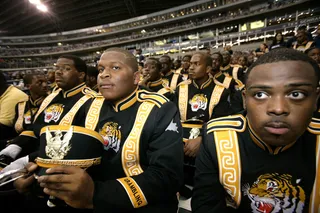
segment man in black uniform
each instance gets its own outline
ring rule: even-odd
[[[163,76],[163,80],[167,86],[168,86],[173,90],[175,90],[177,86],[183,80],[182,78],[183,76],[178,73],[176,73],[174,72],[176,71],[171,69],[172,65],[172,61],[170,57],[167,55],[162,55],[159,60],[162,66],[162,67],[161,71]]]
[[[232,65],[230,64],[231,60],[231,55],[228,51],[224,51],[221,53],[223,57],[222,67],[221,65],[220,71],[225,74],[232,77],[233,79],[238,80],[242,82],[243,82],[244,78],[244,69],[239,65]]]
[[[142,72],[143,80],[139,83],[140,85],[148,88],[152,91],[165,96],[170,100],[174,100],[175,98],[174,92],[171,88],[167,86],[165,81],[163,79],[161,73],[161,64],[158,59],[154,58],[148,58],[145,63]]]
[[[182,124],[184,131],[183,139],[184,143],[185,163],[185,184],[193,186],[194,166],[194,162],[195,158],[198,153],[201,142],[201,137],[202,125],[210,119],[228,115],[232,112],[230,104],[228,100],[229,99],[230,91],[222,86],[214,83],[212,78],[209,77],[209,73],[211,72],[212,60],[210,56],[201,52],[197,52],[192,57],[190,62],[189,73],[190,79],[178,85],[176,92],[177,98],[177,105],[179,109]],[[186,188],[182,188],[181,195],[187,198],[191,196],[187,192]]]
[[[246,80],[246,89],[243,94],[246,105],[246,113],[211,120],[207,124],[200,152],[196,161],[195,187],[192,202],[192,212],[199,213],[206,212],[257,212],[276,213],[285,212],[312,213],[320,211],[320,136],[319,119],[312,118],[314,112],[317,108],[317,100],[319,96],[319,82],[320,70],[316,63],[306,55],[295,50],[278,48],[262,56],[248,69]]]
[[[180,68],[175,71],[175,73],[182,75],[182,79],[183,81],[188,79],[189,75],[188,77],[188,71],[190,66],[190,62],[192,55],[184,55],[182,59],[182,63]],[[178,83],[180,83],[179,81]]]
[[[85,208],[92,209],[96,212],[161,212],[176,213],[178,206],[176,193],[182,182],[183,171],[182,166],[183,157],[182,136],[182,130],[178,110],[175,105],[162,95],[144,90],[139,90],[138,84],[140,79],[136,59],[130,52],[117,48],[112,48],[105,51],[101,57],[98,68],[99,72],[98,81],[99,89],[102,95],[94,100],[87,114],[98,120],[97,129],[104,139],[105,154],[102,158],[100,181],[93,181],[85,171],[76,167],[55,167],[47,171],[48,176],[41,176],[38,180],[46,193],[61,199],[71,206],[77,208]],[[21,191],[28,180],[21,178],[17,183]],[[35,169],[34,165],[28,169]]]
[[[6,171],[15,168],[27,163],[29,161],[33,161],[37,155],[37,151],[39,144],[39,137],[40,131],[44,126],[56,124],[65,125],[70,125],[72,124],[82,126],[85,115],[84,105],[95,96],[96,93],[86,86],[85,83],[86,71],[87,67],[84,61],[79,57],[71,55],[64,55],[59,58],[56,64],[55,79],[58,87],[51,94],[47,96],[34,116],[34,120],[33,124],[29,126],[30,128],[25,130],[17,137],[13,141],[6,149],[11,149],[11,152],[17,152],[19,155],[21,151],[27,155],[13,162],[4,169]],[[12,146],[16,146],[14,150],[12,150]],[[32,154],[29,157],[28,154]]]
[[[24,78],[24,83],[28,89],[29,96],[29,100],[21,102],[16,105],[16,114],[14,123],[14,127],[17,133],[19,134],[25,130],[30,128],[29,126],[33,124],[33,119],[42,102],[47,95],[48,89],[47,85],[47,81],[44,75],[31,74],[27,74]],[[16,158],[15,153],[11,153],[8,149],[7,152],[0,151],[0,163],[6,161],[4,156],[11,156],[11,158]],[[2,141],[1,146],[0,145],[1,151],[7,145],[8,145],[7,141]],[[2,154],[6,155],[1,157]],[[8,142],[10,143],[10,139]]]

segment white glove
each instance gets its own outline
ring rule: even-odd
[[[12,170],[21,169],[26,168],[24,167],[28,164],[29,160],[29,156],[27,156],[29,155],[22,157],[12,162],[4,168],[2,169],[0,173],[2,173]]]
[[[12,144],[8,146],[1,151],[0,150],[0,155],[3,155],[11,157],[13,159],[15,159],[21,151],[22,149],[21,147],[15,144]]]

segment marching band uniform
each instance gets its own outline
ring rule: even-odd
[[[176,193],[182,182],[183,168],[182,170],[183,153],[182,142],[182,128],[180,123],[178,111],[174,104],[162,95],[144,90],[138,89],[127,97],[114,105],[105,100],[102,96],[95,98],[88,112],[89,117],[87,121],[99,119],[97,130],[104,139],[104,147],[105,151],[102,158],[100,180],[95,182],[95,188],[93,200],[94,208],[94,212],[168,212],[172,213],[177,212],[178,204]]]
[[[177,73],[176,74],[174,70],[171,70],[171,71],[167,73],[167,74],[162,77],[163,79],[164,84],[171,88],[172,90],[176,90],[177,85],[181,82],[183,81],[183,76],[181,74]]]
[[[251,128],[249,121],[244,113],[237,115],[214,119],[208,122],[204,131],[203,138],[203,142],[196,163],[195,185],[193,194],[192,205],[193,212],[197,213],[212,212],[308,212],[318,212],[320,208],[320,196],[319,192],[320,184],[320,138],[319,119],[313,118],[308,128],[305,132],[295,143],[279,147],[272,147],[262,141]]]

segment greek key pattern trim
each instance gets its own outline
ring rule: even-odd
[[[187,117],[188,100],[188,85],[186,84],[181,84],[179,91],[179,109],[182,122],[183,121],[185,121]]]
[[[214,89],[211,95],[209,106],[209,117],[211,118],[213,111],[214,107],[219,103],[221,96],[224,90],[224,87],[217,85],[215,85]]]
[[[16,132],[20,133],[24,130],[23,128],[24,116],[24,112],[26,104],[26,102],[21,102],[19,103],[18,104],[18,118],[15,124],[15,128]]]
[[[87,128],[93,130],[95,130],[96,127],[98,122],[100,113],[104,100],[104,98],[96,98],[91,105],[86,117],[85,126]]]
[[[122,151],[122,166],[126,176],[132,176],[141,174],[143,171],[140,165],[139,148],[140,150],[140,139],[143,128],[146,122],[151,111],[155,105],[155,104],[148,102],[143,102],[140,106],[137,113],[133,128],[132,129],[124,144]]]
[[[237,135],[236,131],[214,131],[214,137],[216,148],[219,167],[219,176],[221,184],[223,185],[226,191],[230,196],[234,202],[227,202],[227,205],[236,208],[240,205],[241,197],[241,163]]]

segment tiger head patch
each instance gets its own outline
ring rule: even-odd
[[[248,196],[251,202],[251,208],[253,213],[269,213],[292,212],[303,212],[306,197],[303,188],[299,184],[301,181],[301,179],[294,179],[291,175],[274,173],[272,174],[265,174],[258,177],[258,178],[251,186],[248,184],[243,187],[244,195]]]
[[[103,127],[99,130],[99,134],[103,137],[104,141],[104,149],[107,150],[112,149],[116,152],[118,152],[120,148],[121,138],[121,130],[120,132],[121,127],[116,123],[112,122],[108,122],[103,125]]]
[[[44,115],[45,113],[44,119],[45,123],[50,123],[51,121],[58,122],[62,113],[63,113],[64,107],[64,105],[62,104],[52,104],[44,110]]]
[[[197,94],[195,95],[194,95],[192,99],[189,102],[189,103],[191,106],[191,110],[194,112],[196,112],[201,109],[204,110],[206,110],[208,101],[206,96],[203,94]]]

